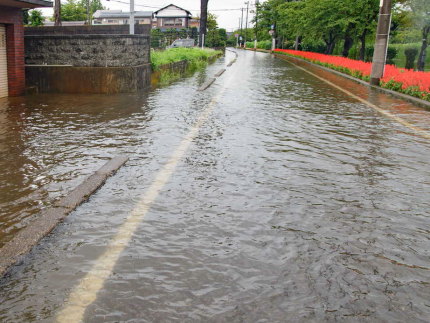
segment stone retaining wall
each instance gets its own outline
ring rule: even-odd
[[[84,67],[124,67],[137,66],[149,63],[150,59],[150,45],[149,36],[141,35],[96,35],[31,35],[25,36],[25,61],[26,65],[64,65]]]

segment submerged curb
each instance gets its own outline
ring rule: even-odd
[[[215,78],[211,78],[205,82],[198,90],[199,91],[203,91],[210,87],[213,84],[216,79]]]
[[[5,244],[0,250],[0,278],[5,275],[8,269],[15,264],[36,245],[43,238],[47,235],[70,213],[83,203],[106,182],[106,180],[128,161],[128,157],[124,156],[118,156],[113,158],[64,197],[55,202],[52,207],[42,212],[38,218],[28,226],[20,231],[13,239]]]
[[[227,69],[222,69],[216,73],[215,76],[216,77],[218,77],[222,75],[226,70]]]
[[[227,69],[223,68],[216,73],[213,78],[208,79],[198,90],[199,91],[204,91],[207,89],[215,82],[216,78],[220,77],[226,70]],[[227,50],[234,53],[236,57],[227,65],[229,67],[237,60],[238,54],[234,51],[226,49]]]

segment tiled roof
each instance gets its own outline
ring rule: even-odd
[[[129,18],[130,16],[130,12],[123,12],[120,10],[98,10],[94,13],[93,17],[97,19],[97,18],[101,19],[106,18]],[[153,14],[153,12],[149,11],[135,11],[134,13],[134,17],[137,18],[152,18]]]

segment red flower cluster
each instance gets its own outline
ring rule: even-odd
[[[424,98],[430,97],[430,72],[420,72],[399,68],[393,65],[386,65],[384,76],[381,80],[381,86],[389,88]],[[276,52],[293,56],[299,57],[317,64],[329,67],[346,73],[362,79],[368,80],[370,76],[372,63],[355,60],[343,57],[333,56],[311,52],[299,51],[291,50],[275,49]]]

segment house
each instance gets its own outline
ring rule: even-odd
[[[52,7],[52,2],[41,0],[0,0],[0,97],[24,95],[25,89],[25,75],[24,52],[24,30],[22,9],[32,9],[42,7]]]
[[[156,23],[152,25],[155,28],[167,29],[174,28],[178,29],[179,28],[189,28],[189,23],[192,17],[191,12],[172,4],[169,5],[154,12],[156,19]]]
[[[196,17],[193,17],[193,18],[189,20],[189,28],[194,28],[194,27],[198,29],[200,28],[200,18]]]
[[[122,10],[97,10],[93,16],[93,25],[120,25],[129,24],[130,12],[122,12]],[[152,24],[153,13],[150,11],[135,11],[134,15],[135,23],[138,24]]]

